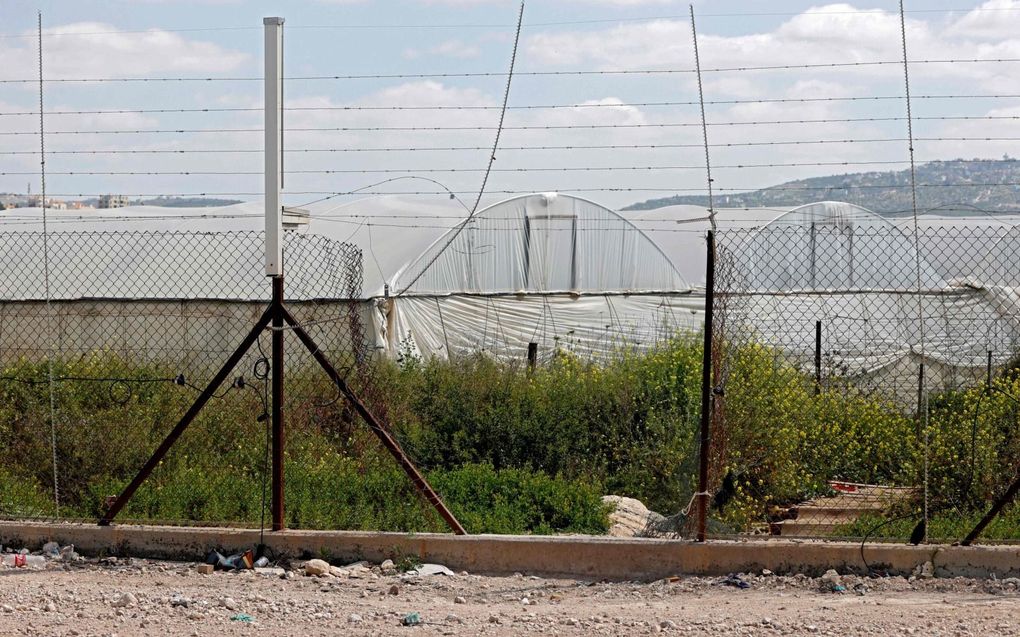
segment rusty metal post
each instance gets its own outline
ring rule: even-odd
[[[536,366],[537,362],[538,344],[534,342],[529,342],[527,352],[527,364],[529,372],[533,372]]]
[[[817,319],[815,326],[815,354],[814,358],[815,370],[815,395],[821,394],[822,380],[822,321]]]
[[[707,515],[709,500],[708,490],[710,450],[710,429],[712,402],[712,359],[715,251],[715,233],[709,230],[707,238],[706,279],[702,382],[700,429],[699,469],[697,503],[697,541],[705,542],[707,534]]]
[[[992,507],[967,536],[959,543],[964,546],[969,546],[979,537],[986,527],[1001,511],[1004,507],[1014,500],[1018,492],[1020,492],[1020,476],[1018,476],[1003,495],[995,501]]]
[[[272,433],[272,531],[284,530],[285,501],[284,494],[284,464],[285,436],[283,416],[284,388],[284,316],[283,312],[284,290],[284,276],[272,277],[272,318],[271,367],[272,379],[271,383],[272,403],[271,419]]]
[[[377,436],[407,475],[416,488],[444,519],[457,535],[467,535],[466,531],[413,463],[406,455],[401,447],[338,372],[310,336],[284,305],[281,310],[286,321],[298,338],[357,413],[367,424],[372,432]]]

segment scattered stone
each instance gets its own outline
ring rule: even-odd
[[[229,610],[237,610],[238,606],[237,602],[233,598],[225,597],[220,600],[220,605],[225,608]]]
[[[451,613],[446,616],[445,621],[449,623],[463,624],[463,620],[456,614]]]
[[[929,560],[915,568],[914,575],[923,579],[930,579],[934,577],[935,569],[933,562]]]
[[[351,613],[348,618],[348,623],[353,623],[355,624],[360,623],[364,620],[361,615],[356,613]]]
[[[56,612],[57,608],[54,602],[50,600],[46,602],[45,607],[45,611],[48,612]]]
[[[462,596],[456,596],[454,599],[454,603],[458,604],[462,604],[466,603],[466,599]]]
[[[820,579],[820,581],[831,586],[842,585],[842,579],[838,572],[833,569],[829,569],[824,573]]]
[[[170,598],[169,603],[171,607],[189,607],[192,602],[190,598],[185,597],[181,595],[175,595]]]
[[[609,515],[610,527],[608,535],[619,537],[636,537],[644,535],[655,525],[664,521],[665,517],[660,514],[650,510],[639,500],[627,497],[612,495],[607,495],[602,498],[603,503],[615,507]]]
[[[527,606],[527,605],[531,605],[533,602],[528,597],[524,597],[520,600],[521,604]]]
[[[380,565],[380,571],[385,575],[391,575],[396,574],[397,570],[393,560],[389,559],[383,561]]]
[[[563,624],[570,626],[575,626],[579,623],[577,619],[572,617],[569,617],[564,620]]]
[[[388,594],[394,596],[401,594],[400,593],[400,589],[399,585],[395,584],[393,584],[389,587]]]
[[[286,572],[283,568],[277,567],[257,567],[253,570],[256,575],[282,578],[286,576]]]
[[[305,563],[304,568],[305,574],[309,576],[324,576],[330,574],[330,566],[326,561],[319,559],[312,559]]]
[[[0,606],[0,610],[5,613],[12,613],[14,612],[14,608],[7,604],[3,604],[5,605]]]
[[[498,615],[490,615],[488,619],[488,623],[498,624],[502,623]]]
[[[125,608],[137,606],[137,599],[131,592],[124,592],[113,601],[111,605],[116,608]]]
[[[658,623],[660,629],[665,630],[673,630],[677,628],[677,624],[672,620],[663,620]]]

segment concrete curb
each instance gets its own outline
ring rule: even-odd
[[[671,540],[582,536],[525,536],[422,534],[370,532],[291,530],[265,533],[265,542],[279,557],[300,558],[322,557],[342,563],[362,559],[378,562],[412,555],[423,561],[441,563],[455,570],[492,574],[521,573],[586,579],[651,580],[679,574],[714,575],[768,569],[776,573],[802,573],[816,576],[831,568],[843,573],[865,573],[860,543],[782,540],[715,541],[703,544]],[[89,524],[0,521],[0,545],[36,549],[49,540],[72,545],[86,555],[115,555],[199,561],[212,549],[232,552],[254,547],[259,541],[258,529],[117,525],[106,527]],[[1020,546],[915,546],[892,544],[868,544],[863,551],[869,565],[897,574],[908,575],[918,566],[931,559],[940,577],[1020,577]]]

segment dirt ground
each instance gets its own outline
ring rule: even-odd
[[[680,577],[673,581],[612,583],[538,578],[519,573],[505,578],[464,574],[409,577],[405,574],[383,575],[378,566],[352,569],[341,577],[309,577],[295,564],[284,575],[243,572],[198,573],[194,564],[129,559],[50,562],[45,570],[0,567],[0,635],[291,635],[305,637],[320,635],[639,635],[657,633],[684,635],[927,635],[1020,635],[1020,580],[986,580],[843,576],[838,582],[801,576],[739,575],[748,588],[726,578]],[[406,615],[417,612],[421,624],[402,626]]]

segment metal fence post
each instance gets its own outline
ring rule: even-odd
[[[712,364],[715,246],[715,232],[710,230],[707,234],[706,280],[702,378],[701,399],[699,466],[697,502],[697,541],[705,542],[707,534],[707,516],[709,500],[708,488],[709,472],[711,407],[712,403]]]
[[[815,353],[814,357],[815,373],[815,395],[821,394],[822,380],[822,320],[817,320],[815,324]]]
[[[283,414],[284,390],[284,316],[283,312],[284,294],[284,276],[273,277],[271,353],[271,380],[272,474],[272,498],[271,505],[272,531],[279,531],[285,529],[284,518],[285,514],[284,483],[285,472],[284,467],[285,436]]]

